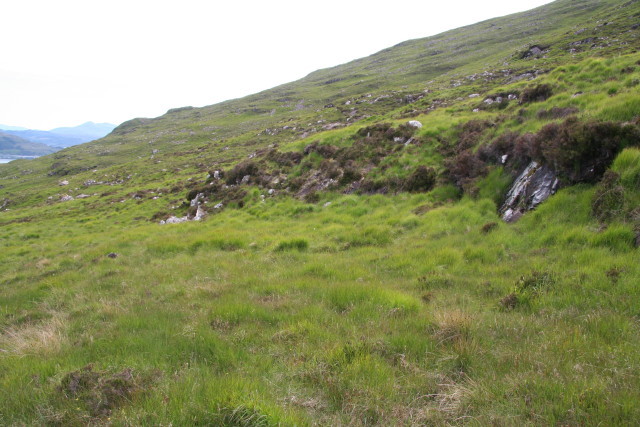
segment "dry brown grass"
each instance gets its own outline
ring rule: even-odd
[[[435,337],[442,343],[456,343],[470,339],[471,331],[472,318],[469,314],[457,309],[455,310],[447,311],[436,313],[435,318],[437,326],[437,330],[435,332]]]
[[[56,353],[62,349],[67,342],[67,337],[65,333],[66,325],[65,319],[61,315],[57,314],[44,321],[36,323],[29,323],[16,326],[11,326],[0,330],[0,354],[24,356],[32,354],[44,355]]]

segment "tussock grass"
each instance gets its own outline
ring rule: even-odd
[[[417,425],[494,424],[625,425],[640,418],[640,333],[637,326],[640,303],[638,248],[639,156],[637,146],[626,146],[611,164],[612,186],[623,199],[613,215],[594,216],[593,199],[606,187],[604,182],[567,186],[515,224],[502,223],[496,210],[517,168],[495,163],[463,191],[448,178],[443,161],[464,137],[471,154],[508,131],[521,135],[565,123],[567,113],[580,123],[637,120],[638,41],[628,27],[636,23],[637,3],[620,4],[610,0],[576,5],[558,1],[530,14],[469,28],[427,41],[413,41],[337,70],[323,70],[300,82],[221,105],[173,112],[157,120],[132,122],[106,140],[63,151],[48,158],[0,165],[1,205],[10,200],[0,215],[0,424],[15,425]],[[189,208],[186,195],[211,186],[211,171],[236,171],[235,181],[259,162],[262,150],[302,153],[308,145],[353,149],[359,130],[390,122],[396,131],[411,118],[424,124],[407,144],[386,139],[390,152],[355,171],[377,183],[401,183],[422,166],[436,172],[418,194],[399,190],[376,195],[334,186],[302,201],[287,191],[291,181],[319,168],[336,166],[316,152],[298,158],[290,153],[271,161],[260,183],[237,187],[245,195],[217,210],[215,193],[206,206],[210,214],[202,221],[159,226],[158,219],[185,215]],[[498,93],[518,94],[546,84],[551,96],[485,108],[483,100]],[[528,44],[556,24],[538,43],[551,46],[545,57],[523,59],[513,40]],[[580,47],[568,54],[568,44],[591,36],[609,37],[611,47]],[[65,192],[91,196],[60,203]],[[599,19],[613,24],[575,32]],[[514,81],[519,74],[539,70],[538,76]],[[443,44],[442,53],[432,52],[431,40]],[[344,80],[326,83],[347,69]],[[481,123],[482,132],[462,132]],[[71,182],[65,189],[58,185],[63,176]],[[491,68],[494,79],[479,75]],[[428,60],[426,72],[416,70]],[[306,107],[295,110],[298,98]],[[322,126],[338,123],[332,131]]]

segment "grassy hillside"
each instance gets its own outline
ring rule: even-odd
[[[532,11],[484,22],[425,39],[410,41],[370,56],[249,97],[207,107],[175,109],[156,119],[135,119],[118,127],[109,137],[34,160],[0,166],[0,425],[261,425],[634,424],[640,415],[639,255],[640,231],[640,74],[639,33],[640,1],[560,1]],[[546,165],[559,178],[560,191],[515,223],[502,222],[498,210],[513,180],[531,160]],[[197,211],[207,213],[203,220],[159,225],[171,216],[193,218]]]

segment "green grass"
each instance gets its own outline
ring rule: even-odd
[[[448,180],[445,147],[456,147],[463,123],[485,120],[488,127],[471,141],[471,151],[508,131],[526,134],[563,119],[539,113],[574,107],[578,121],[633,122],[640,115],[636,83],[640,76],[637,33],[628,28],[637,22],[638,3],[558,1],[528,14],[491,20],[432,38],[407,42],[362,60],[310,74],[306,79],[245,98],[199,109],[176,111],[154,120],[132,122],[107,138],[38,159],[0,165],[0,330],[0,425],[399,425],[502,424],[631,425],[640,417],[640,365],[638,229],[640,158],[638,147],[625,147],[609,168],[619,176],[624,208],[602,221],[594,216],[593,202],[606,183],[569,185],[513,225],[502,222],[496,210],[517,171],[493,165],[464,192]],[[312,142],[349,149],[359,142],[357,130],[386,121],[397,128],[411,118],[424,124],[408,145],[377,140],[391,148],[376,162],[362,156],[353,160],[368,179],[384,182],[408,178],[419,165],[431,166],[438,174],[434,190],[422,193],[344,194],[346,187],[328,187],[305,201],[289,188],[293,179],[316,174],[325,160],[316,152],[289,166],[262,160],[267,149],[302,152]],[[159,226],[159,218],[188,213],[187,193],[207,187],[209,172],[229,169],[250,156],[264,168],[265,184],[244,186],[245,196],[214,210],[222,195],[211,195],[203,221]],[[523,105],[516,101],[474,112],[493,93],[519,93],[540,83],[552,86],[551,98]],[[595,35],[612,39],[610,46],[569,50],[569,44]],[[532,44],[551,45],[545,58],[523,60],[519,55]],[[534,70],[545,71],[533,80],[512,81],[512,76]],[[344,126],[331,130],[321,125],[338,122]],[[405,95],[425,96],[407,104]],[[292,108],[304,99],[305,109]],[[75,200],[59,201],[67,193]],[[498,77],[481,77],[486,70]]]
[[[472,416],[480,422],[520,422],[587,423],[594,418],[616,424],[638,416],[636,370],[640,361],[634,317],[639,315],[637,250],[631,248],[629,227],[620,224],[599,232],[589,214],[590,188],[567,189],[514,226],[499,226],[484,234],[481,226],[497,219],[493,202],[467,200],[418,215],[411,212],[426,201],[424,194],[374,197],[335,196],[330,207],[289,216],[304,203],[285,199],[264,209],[265,218],[243,210],[226,211],[202,223],[136,226],[130,233],[86,233],[90,225],[61,219],[24,224],[26,240],[5,240],[3,279],[2,361],[3,423],[85,423],[93,416],[89,407],[59,394],[63,376],[92,362],[96,370],[115,373],[131,368],[140,384],[130,399],[108,408],[111,423],[263,423],[268,424],[345,423],[356,418],[380,423],[451,422],[461,416]],[[60,248],[45,243],[53,221],[57,234],[78,233]],[[511,310],[501,310],[500,300],[515,289],[523,302]],[[361,209],[365,209],[368,226],[359,227]],[[112,250],[120,254],[114,260],[105,256]],[[562,215],[566,205],[574,206],[571,214]],[[222,241],[206,236],[231,236]]]

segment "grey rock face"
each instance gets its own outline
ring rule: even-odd
[[[202,193],[198,193],[195,198],[191,200],[190,205],[192,207],[201,205],[200,204],[200,200],[206,196]]]
[[[189,221],[187,217],[181,217],[171,216],[166,220],[160,221],[161,226],[162,225],[167,224],[176,224]]]
[[[511,188],[507,194],[506,200],[500,210],[503,220],[507,222],[513,222],[520,218],[527,211],[533,209],[557,191],[559,182],[553,171],[548,167],[540,165],[536,162],[531,162],[514,182]]]
[[[206,216],[207,213],[206,212],[202,206],[198,206],[196,214],[193,220],[198,221],[202,219]]]

